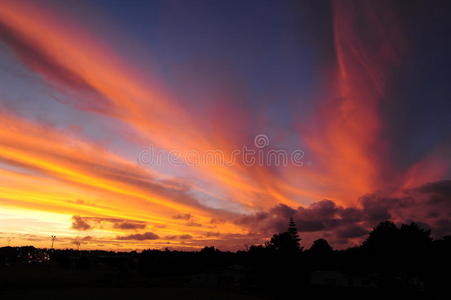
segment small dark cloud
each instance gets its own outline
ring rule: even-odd
[[[181,235],[180,234],[179,239],[184,240],[188,240],[193,238],[192,236],[188,234],[183,234],[185,235]]]
[[[133,230],[142,229],[146,228],[146,223],[141,221],[137,221],[124,219],[113,218],[103,217],[88,217],[74,216],[73,221],[72,228],[79,230],[86,230],[96,228],[103,228],[104,226],[108,226],[116,229],[129,230]]]
[[[210,223],[211,224],[222,224],[226,223],[226,220],[218,218],[211,218]]]
[[[202,227],[203,225],[199,223],[195,222],[192,220],[189,221],[184,224],[187,226],[198,227]]]
[[[218,232],[207,232],[205,235],[205,237],[219,237],[220,235],[220,233]]]
[[[184,214],[179,214],[175,215],[172,217],[173,219],[184,220],[190,220],[192,217],[192,215],[188,213]]]
[[[150,232],[145,232],[147,233],[138,234],[134,234],[122,236],[117,236],[116,239],[121,240],[154,240],[159,239],[159,236],[157,234]]]
[[[73,220],[72,224],[72,228],[76,230],[79,230],[84,231],[92,229],[92,228],[82,217],[78,216],[73,216],[72,219]]]
[[[68,203],[80,205],[87,205],[89,204],[85,201],[81,199],[77,199],[73,200],[67,200]]]
[[[184,235],[173,235],[165,236],[164,239],[169,240],[174,240],[178,239],[183,240],[189,240],[193,238],[191,235],[187,234],[182,234]]]
[[[146,228],[146,224],[145,223],[141,223],[124,221],[125,222],[114,223],[113,227],[117,229],[130,230],[142,229]]]

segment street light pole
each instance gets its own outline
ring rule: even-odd
[[[51,235],[52,242],[51,247],[52,250],[54,247],[54,242],[56,238],[56,236],[55,235]]]

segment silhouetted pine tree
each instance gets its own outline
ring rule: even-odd
[[[299,237],[297,229],[296,224],[292,218],[289,219],[289,224],[287,232],[288,232],[291,238],[291,239],[295,244],[297,249],[302,250],[302,248],[300,245],[301,238]]]
[[[289,223],[288,230],[284,232],[278,234],[274,234],[270,240],[270,241],[265,244],[268,249],[273,249],[280,252],[289,253],[295,253],[303,249],[300,245],[301,238],[299,237],[295,222],[291,217]]]

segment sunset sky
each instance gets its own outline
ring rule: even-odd
[[[130,250],[152,248],[193,250],[212,245],[224,250],[236,250],[264,242],[273,234],[286,229],[289,217],[294,217],[306,248],[317,238],[325,238],[337,249],[359,244],[371,227],[386,219],[401,222],[417,221],[437,237],[451,233],[451,64],[451,4],[447,1],[274,1],[258,0],[240,1],[188,0],[149,1],[131,0],[42,0],[36,1],[0,0],[0,245],[27,245],[51,247],[50,235],[56,235],[56,248],[73,248],[80,241],[82,249]],[[287,154],[288,161],[264,159],[271,153]],[[252,152],[251,159],[242,153],[244,148]]]

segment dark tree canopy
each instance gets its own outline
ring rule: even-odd
[[[312,253],[319,254],[327,254],[332,252],[333,250],[333,249],[325,239],[324,239],[321,238],[314,241],[310,249],[308,250]]]
[[[273,249],[277,251],[288,253],[295,253],[301,251],[302,247],[300,245],[301,238],[299,237],[295,222],[291,217],[289,223],[288,230],[285,232],[273,235],[271,239],[267,244],[267,247]]]
[[[369,234],[368,238],[363,242],[363,247],[375,251],[381,251],[388,252],[399,243],[400,235],[400,231],[398,227],[394,223],[390,221],[380,222],[376,227],[375,226]]]
[[[403,248],[410,249],[413,251],[420,251],[424,249],[430,245],[432,241],[431,234],[430,230],[420,228],[417,223],[413,222],[409,224],[402,224],[400,228],[400,233],[401,239],[400,241],[403,247]]]
[[[419,251],[422,251],[430,245],[432,241],[430,230],[420,228],[417,223],[403,224],[399,228],[392,221],[386,221],[377,225],[369,234],[368,238],[364,241],[362,246],[367,249],[374,252],[382,252],[399,253],[401,252],[405,254],[410,253],[415,253]]]

